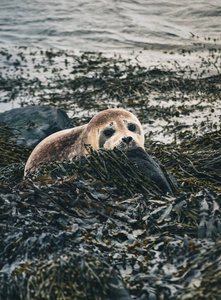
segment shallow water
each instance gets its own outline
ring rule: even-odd
[[[172,0],[168,1],[158,0],[153,1],[147,0],[114,0],[110,1],[106,0],[73,0],[49,0],[45,1],[41,0],[1,0],[0,7],[0,47],[14,46],[21,46],[64,49],[98,51],[119,50],[143,48],[164,49],[173,48],[178,46],[191,47],[193,35],[199,36],[206,42],[211,38],[219,39],[221,28],[221,5],[219,0],[203,1],[196,0],[176,1]],[[204,40],[205,36],[208,40]]]

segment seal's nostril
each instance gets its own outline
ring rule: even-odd
[[[132,141],[132,137],[130,136],[122,138],[122,141],[126,143],[127,144],[128,144]]]

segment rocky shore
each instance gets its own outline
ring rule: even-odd
[[[16,56],[3,48],[0,55],[4,58],[0,80],[2,103],[15,104],[22,107],[0,114],[0,235],[0,286],[0,299],[175,299],[219,299],[221,272],[220,238],[221,232],[221,156],[220,107],[220,62],[215,52],[210,51],[196,73],[190,65],[186,68],[175,64],[174,69],[159,65],[149,68],[121,57],[92,53],[73,54],[69,52],[17,49]],[[148,154],[161,162],[163,170],[173,175],[179,187],[171,193],[163,192],[147,175],[136,160],[131,161],[125,154],[117,151],[100,151],[91,153],[84,157],[75,159],[71,162],[51,162],[30,177],[24,178],[24,165],[35,144],[50,133],[67,127],[85,124],[97,111],[114,106],[127,108],[136,114],[143,124],[146,135],[145,147]],[[33,68],[31,72],[27,68],[32,62]],[[16,119],[17,112],[23,123]],[[39,123],[39,115],[44,124]],[[35,109],[38,115],[31,114]]]

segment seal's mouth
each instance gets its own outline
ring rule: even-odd
[[[127,138],[123,138],[121,142],[116,145],[115,148],[120,149],[118,150],[123,150],[123,151],[125,150],[139,147],[135,140],[131,138],[130,140],[128,136]]]

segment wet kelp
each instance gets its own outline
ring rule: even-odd
[[[13,296],[17,299],[80,299],[131,299],[123,284],[119,279],[121,277],[99,256],[89,254],[75,253],[70,250],[66,253],[60,252],[52,259],[47,260],[41,259],[35,262],[23,264],[14,274],[14,280],[11,279],[9,297]],[[7,298],[8,293],[6,285],[3,286],[2,294]],[[17,284],[22,282],[22,285]]]
[[[77,125],[87,123],[96,112],[117,106],[132,110],[138,117],[142,124],[145,124],[145,132],[149,138],[155,138],[159,136],[161,141],[163,137],[171,137],[183,140],[179,133],[189,129],[192,134],[198,134],[205,131],[213,131],[218,128],[220,121],[218,117],[220,110],[220,71],[221,65],[219,45],[213,45],[203,53],[198,54],[195,50],[187,52],[181,49],[177,53],[171,52],[166,63],[170,66],[154,65],[145,68],[138,55],[126,58],[120,55],[114,55],[108,56],[101,53],[85,53],[75,54],[74,52],[50,50],[44,51],[40,49],[32,50],[26,48],[10,49],[1,49],[0,54],[2,61],[0,79],[0,102],[13,102],[22,106],[31,105],[46,105],[58,107],[65,109]],[[178,61],[188,55],[191,62],[196,58],[199,64],[192,64],[181,65]],[[194,120],[194,126],[184,123],[183,118],[190,118]],[[147,52],[147,60],[149,65],[148,56]]]
[[[4,124],[0,124],[0,151],[1,155],[0,162],[0,166],[6,166],[9,164],[15,163],[19,163],[25,161],[26,161],[32,150],[33,149],[23,147],[18,145],[16,145],[16,134],[12,132],[10,127]]]
[[[68,162],[60,163],[52,162],[24,180],[23,175],[24,163],[10,164],[1,168],[0,184],[1,194],[1,231],[0,260],[2,271],[0,275],[1,289],[1,299],[72,299],[120,299],[125,296],[129,300],[128,291],[132,299],[193,299],[218,298],[219,284],[219,271],[221,259],[219,242],[221,231],[221,195],[218,189],[220,185],[219,176],[220,168],[211,168],[212,178],[217,171],[216,184],[208,184],[205,188],[186,178],[186,172],[196,178],[192,164],[185,164],[186,157],[195,162],[195,157],[200,157],[200,173],[209,174],[207,157],[212,150],[219,154],[218,142],[220,131],[194,140],[165,149],[162,145],[150,145],[153,155],[157,154],[169,170],[175,174],[179,184],[179,192],[173,195],[165,195],[139,171],[127,157],[117,151],[101,151],[92,153],[85,158],[75,159],[72,163]],[[179,152],[179,159],[169,157]],[[204,149],[202,141],[207,141]]]
[[[174,142],[170,145],[161,144],[156,142],[147,143],[148,152],[154,155],[168,168],[172,170],[177,180],[183,185],[183,189],[187,191],[193,190],[193,191],[205,188],[205,187],[215,189],[220,192],[221,186],[221,155],[220,151],[221,139],[221,130],[210,133],[206,133],[202,136],[197,137],[189,140],[184,140],[181,144],[177,145]]]
[[[10,140],[8,127],[1,130],[0,183],[0,242],[0,299],[109,299],[220,299],[220,235],[221,231],[220,156],[220,125],[216,117],[219,113],[217,106],[220,100],[220,61],[213,57],[213,49],[195,75],[190,65],[187,69],[179,65],[173,70],[159,66],[148,69],[117,56],[108,58],[102,54],[86,53],[79,55],[62,51],[30,51],[21,47],[16,58],[6,49],[0,54],[7,60],[0,79],[2,95],[1,101],[14,101],[21,98],[21,105],[40,104],[62,107],[71,112],[73,121],[78,125],[85,124],[96,111],[117,105],[132,110],[146,127],[146,151],[161,162],[166,169],[176,177],[179,189],[172,195],[163,193],[124,154],[117,151],[101,151],[92,153],[85,158],[62,163],[52,162],[24,180],[24,164],[31,150],[17,146]],[[173,142],[165,145],[159,142],[159,137],[173,136]],[[191,126],[182,120],[196,113],[197,117]],[[29,75],[25,67],[30,63],[34,66]],[[216,73],[207,73],[214,62]],[[159,124],[165,124],[155,131],[154,124]],[[199,118],[204,113],[208,114],[204,121]]]

